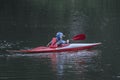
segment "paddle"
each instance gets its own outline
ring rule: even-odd
[[[86,36],[85,34],[80,34],[73,36],[72,40],[85,40]]]

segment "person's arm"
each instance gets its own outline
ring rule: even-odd
[[[64,41],[66,40],[61,40],[61,43],[64,44],[69,44],[69,40]]]

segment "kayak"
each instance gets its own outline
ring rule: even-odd
[[[40,46],[32,49],[24,50],[7,50],[10,52],[17,52],[30,53],[42,53],[55,52],[67,52],[65,51],[69,52],[67,51],[73,51],[86,50],[93,48],[95,46],[97,46],[101,44],[102,43],[72,43],[70,44],[65,44],[59,47],[53,48],[44,46]]]

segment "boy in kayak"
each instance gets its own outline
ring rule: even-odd
[[[52,47],[57,47],[63,45],[61,44],[65,44],[69,43],[69,40],[65,41],[66,40],[62,40],[64,39],[62,38],[66,36],[61,32],[57,32],[56,35],[56,37],[52,39],[52,41],[48,43],[49,44],[46,46]]]

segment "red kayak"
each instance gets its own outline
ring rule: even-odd
[[[17,52],[30,53],[42,53],[55,52],[59,52],[72,51],[85,50],[89,49],[93,47],[101,44],[102,43],[73,43],[71,44],[65,44],[60,47],[54,48],[53,48],[42,46],[31,49],[27,50],[7,50],[10,52]]]
[[[37,47],[32,49],[26,50],[6,50],[9,52],[16,52],[31,53],[41,53],[54,52],[58,52],[73,51],[84,50],[89,49],[93,47],[102,44],[100,43],[77,43],[63,44],[60,46],[58,48],[56,44],[55,46],[56,41],[54,37],[52,40],[52,44],[48,47],[44,46]],[[71,39],[75,41],[76,40],[83,40],[87,37],[86,36],[85,34],[79,34],[75,36]]]

